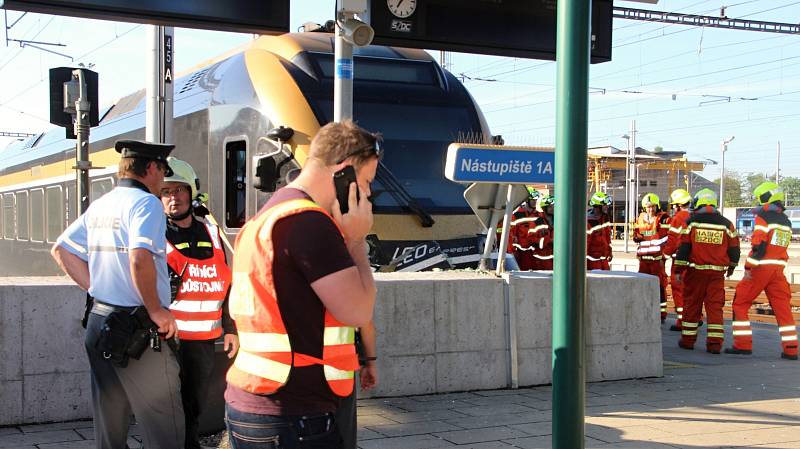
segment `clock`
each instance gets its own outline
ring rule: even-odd
[[[387,0],[387,4],[388,8],[392,14],[399,18],[406,18],[410,16],[415,12],[417,4],[417,0]]]

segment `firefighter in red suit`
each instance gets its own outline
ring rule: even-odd
[[[732,223],[718,212],[716,194],[709,189],[703,189],[695,195],[693,211],[687,223],[687,231],[682,234],[681,243],[675,258],[677,282],[684,282],[684,308],[681,338],[678,345],[685,349],[693,350],[697,335],[700,317],[704,305],[708,323],[707,327],[706,351],[713,354],[719,354],[724,340],[723,309],[725,302],[724,277],[732,274],[739,260],[740,252],[738,235]]]
[[[554,197],[551,195],[544,195],[539,197],[536,208],[535,219],[533,226],[528,231],[531,242],[534,247],[533,256],[533,270],[553,270],[553,250],[554,228],[553,229]]]
[[[649,274],[658,277],[659,281],[660,293],[659,297],[661,322],[665,321],[667,312],[666,307],[666,288],[667,280],[663,252],[663,246],[667,239],[667,232],[669,228],[669,214],[660,210],[660,198],[653,193],[646,193],[641,202],[644,211],[638,217],[634,230],[634,241],[638,243],[637,256],[639,260],[639,273]]]
[[[681,242],[681,237],[686,228],[686,223],[690,216],[690,207],[692,200],[690,193],[684,189],[675,189],[670,196],[670,203],[673,207],[675,212],[669,224],[668,235],[667,240],[664,246],[663,253],[672,258],[670,282],[673,301],[677,318],[676,322],[670,328],[671,331],[681,331],[681,324],[683,316],[684,305],[683,284],[676,282],[675,274],[676,270],[675,257]]]
[[[774,312],[779,329],[782,349],[781,358],[798,360],[798,336],[790,304],[791,294],[788,282],[783,272],[788,260],[788,248],[792,235],[791,223],[784,211],[784,192],[780,186],[773,182],[764,182],[754,190],[754,195],[761,206],[754,210],[755,220],[755,228],[751,238],[752,249],[746,260],[744,277],[737,286],[733,304],[733,347],[724,349],[726,353],[748,355],[752,353],[752,332],[749,320],[749,310],[755,298],[764,290]]]
[[[587,270],[610,270],[609,264],[613,257],[611,242],[612,221],[607,212],[607,208],[611,203],[611,198],[603,192],[597,192],[589,199],[589,204],[590,208],[587,212]]]
[[[528,186],[529,197],[513,212],[509,238],[509,252],[513,252],[515,258],[518,264],[520,270],[529,270],[533,269],[534,263],[533,254],[534,248],[532,239],[529,233],[536,219],[535,202],[539,196],[538,191]]]

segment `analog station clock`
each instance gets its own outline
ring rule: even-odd
[[[417,0],[387,0],[387,4],[388,8],[392,14],[399,18],[406,18],[410,16],[415,12],[417,4]]]

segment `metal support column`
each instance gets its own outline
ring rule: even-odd
[[[585,369],[584,354],[584,314],[586,295],[586,264],[585,259],[586,243],[584,210],[582,206],[586,201],[585,176],[587,168],[588,122],[588,81],[590,49],[591,1],[577,0],[560,0],[557,7],[557,99],[555,196],[560,204],[555,207],[555,219],[560,231],[555,235],[554,250],[553,301],[552,364],[553,394],[552,423],[552,448],[579,449],[584,447]]]
[[[340,122],[346,119],[352,118],[353,112],[353,44],[347,41],[344,37],[345,31],[341,25],[349,15],[338,11],[339,16],[337,22],[335,37],[335,53],[334,62],[335,66],[334,87],[334,122]]]
[[[155,25],[150,25],[148,29],[148,45],[146,103],[146,140],[155,143],[174,143],[173,132],[174,56],[174,28]]]
[[[90,123],[89,115],[90,111],[90,102],[88,98],[88,90],[87,81],[84,76],[84,71],[80,69],[73,70],[73,77],[77,80],[79,88],[79,97],[75,102],[74,129],[74,133],[76,137],[76,171],[77,181],[76,188],[79,214],[83,214],[88,208],[90,203],[89,180],[89,170],[93,167],[89,158],[89,145]]]

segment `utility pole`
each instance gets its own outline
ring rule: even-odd
[[[582,449],[585,445],[585,352],[586,256],[585,214],[583,207],[563,207],[586,204],[586,187],[588,132],[588,85],[591,38],[591,1],[579,0],[562,0],[557,2],[557,83],[555,181],[556,196],[563,206],[555,208],[555,220],[561,232],[555,234],[554,251],[552,326],[552,447],[556,449]]]
[[[719,211],[721,214],[724,210],[725,201],[724,190],[725,166],[725,154],[727,150],[727,146],[730,142],[734,140],[735,136],[732,136],[723,140],[721,146],[721,164],[720,187],[720,192]]]
[[[780,178],[780,164],[781,148],[780,141],[777,141],[777,148],[776,167],[775,182],[779,184]]]
[[[335,54],[334,99],[334,122],[339,122],[352,117],[354,63],[353,65],[353,46],[361,47],[369,45],[374,37],[374,30],[368,25],[360,20],[355,16],[365,13],[368,7],[366,0],[338,0],[336,12]]]
[[[150,25],[148,29],[148,34],[149,55],[147,63],[146,121],[146,138],[147,142],[174,144],[173,130],[174,78],[174,28],[155,25]]]
[[[634,191],[635,192],[633,183],[635,182],[635,144],[636,122],[632,120],[630,126],[629,134],[621,136],[627,139],[628,146],[627,150],[626,173],[626,190],[625,213],[625,234],[624,251],[629,253],[629,245],[632,217],[636,211]]]

